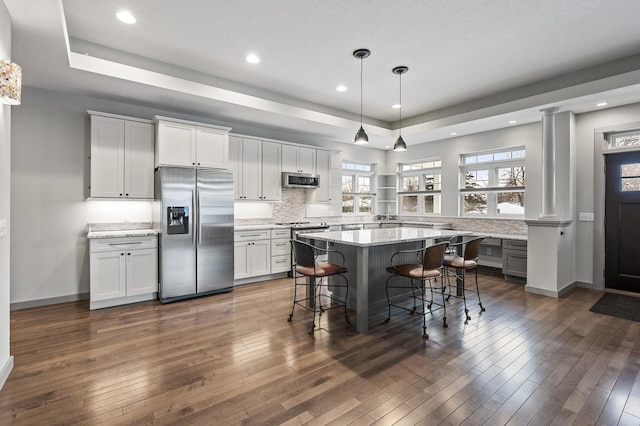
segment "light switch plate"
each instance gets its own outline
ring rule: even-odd
[[[594,213],[579,213],[579,221],[593,222],[594,220]]]
[[[0,219],[0,238],[4,238],[6,235],[6,231],[7,223],[6,219]]]

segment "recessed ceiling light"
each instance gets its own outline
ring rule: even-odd
[[[336,91],[341,92],[343,92],[347,90],[347,87],[343,85],[340,85],[336,87]]]
[[[246,56],[246,61],[253,64],[256,64],[260,62],[260,58],[256,55],[254,54],[250,54]]]
[[[388,144],[387,146],[386,144],[385,149],[390,149],[391,148]]]
[[[128,24],[132,24],[136,23],[136,19],[130,12],[126,11],[121,11],[116,14],[117,18],[121,21]]]
[[[453,136],[456,135],[458,134],[455,132],[452,132],[449,134]]]
[[[606,102],[601,102],[595,105],[598,107],[600,107],[608,105],[608,103]]]
[[[509,124],[515,124],[518,122],[516,120],[513,120],[509,121]]]
[[[393,110],[394,109],[398,109],[401,108],[401,105],[399,104],[396,104],[392,105]]]

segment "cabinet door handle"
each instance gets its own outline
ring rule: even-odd
[[[259,234],[244,234],[239,236],[242,238],[253,237],[258,237],[261,235]]]

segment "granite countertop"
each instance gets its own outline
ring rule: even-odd
[[[334,242],[362,247],[392,244],[439,238],[449,238],[462,235],[471,235],[471,231],[440,230],[436,230],[425,228],[402,228],[381,228],[346,231],[334,231],[304,234],[304,238],[309,238]]]
[[[479,232],[473,232],[473,236],[483,236],[487,238],[506,239],[512,240],[527,241],[527,234],[516,234],[488,232],[483,233]]]
[[[236,225],[234,228],[235,231],[250,231],[261,230],[282,229],[287,229],[291,227],[284,225],[268,224],[246,225]]]
[[[87,239],[94,239],[117,238],[150,236],[158,236],[158,231],[151,229],[151,223],[145,223],[133,222],[131,223],[111,223],[89,224],[88,227]]]

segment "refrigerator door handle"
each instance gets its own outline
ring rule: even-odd
[[[196,238],[195,234],[196,228],[194,221],[192,221],[191,225],[192,229],[192,244],[196,244]],[[192,216],[194,216],[194,220],[199,220],[199,218],[197,214],[197,211],[194,207],[192,210]],[[192,206],[195,207],[195,191],[191,189],[192,201]]]
[[[197,222],[198,242],[198,244],[202,244],[202,237],[201,239],[202,233],[202,222],[200,216],[202,215],[200,214],[201,204],[200,199],[201,195],[201,191],[197,189],[197,209],[198,213]]]

